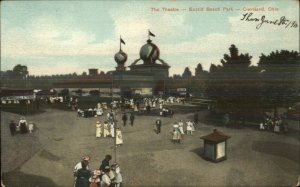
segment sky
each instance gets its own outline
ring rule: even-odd
[[[139,58],[139,51],[148,38],[148,28],[156,36],[151,38],[160,50],[160,57],[171,66],[170,74],[182,74],[185,67],[189,67],[193,74],[197,64],[201,63],[204,69],[208,71],[211,64],[219,64],[224,54],[228,54],[230,45],[235,44],[241,53],[248,53],[252,57],[252,65],[256,65],[262,52],[266,54],[276,50],[290,50],[299,51],[299,1],[295,0],[268,1],[191,1],[185,0],[125,1],[1,1],[1,71],[11,70],[17,64],[27,65],[30,75],[45,75],[89,72],[88,68],[96,68],[100,71],[107,71],[114,70],[117,64],[114,60],[114,56],[119,50],[119,35],[127,44],[122,46],[122,50],[129,55],[125,65],[128,66]],[[246,13],[253,13],[252,17],[260,19],[264,15],[267,20],[276,20],[283,16],[291,21],[295,21],[298,26],[294,28],[264,23],[260,28],[256,29],[258,22],[241,20]],[[203,8],[203,11],[189,11],[190,8]],[[163,11],[163,8],[174,9],[179,9],[179,11]],[[219,8],[221,11],[208,11],[208,8]],[[264,7],[264,11],[256,11],[252,8],[261,8]],[[232,11],[224,11],[223,7],[232,8]]]

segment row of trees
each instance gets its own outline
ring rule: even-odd
[[[270,55],[260,54],[258,66],[251,66],[251,61],[252,57],[248,54],[239,54],[238,49],[234,44],[229,49],[230,54],[224,54],[224,57],[221,61],[221,65],[211,65],[206,81],[205,86],[207,95],[217,101],[216,108],[223,112],[241,115],[257,114],[273,109],[275,115],[277,115],[277,107],[289,106],[299,99],[300,87],[300,57],[298,52],[284,50],[273,52]]]

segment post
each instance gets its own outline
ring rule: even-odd
[[[116,130],[117,126],[115,118],[115,112],[113,115],[112,121],[114,125],[114,136],[115,134],[114,141],[114,148],[115,162],[117,161],[117,152],[116,137]],[[114,81],[114,75],[112,72],[112,82],[111,95],[111,99],[113,103],[113,89],[114,85],[113,87]],[[111,105],[111,111],[113,111],[113,105]],[[120,49],[121,47],[121,39],[120,41]]]
[[[117,162],[117,151],[116,138],[117,138],[116,133],[117,123],[115,119],[115,115],[113,119],[114,119],[114,135],[115,133],[114,141],[114,146],[115,158],[115,162]]]

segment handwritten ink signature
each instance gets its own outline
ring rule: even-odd
[[[278,26],[284,26],[286,28],[296,28],[298,27],[298,23],[296,21],[292,21],[288,19],[284,16],[282,16],[278,19],[270,20],[266,19],[266,16],[264,15],[260,17],[262,18],[254,17],[254,15],[251,11],[250,13],[246,13],[241,16],[243,16],[241,20],[243,21],[254,22],[259,22],[256,26],[257,31],[259,29],[260,29],[263,24],[270,24]]]

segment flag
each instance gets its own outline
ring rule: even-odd
[[[124,44],[125,46],[125,43],[122,38],[120,38],[120,42]]]
[[[149,35],[155,37],[155,35],[154,34],[149,31],[151,30],[147,31],[149,32]]]

